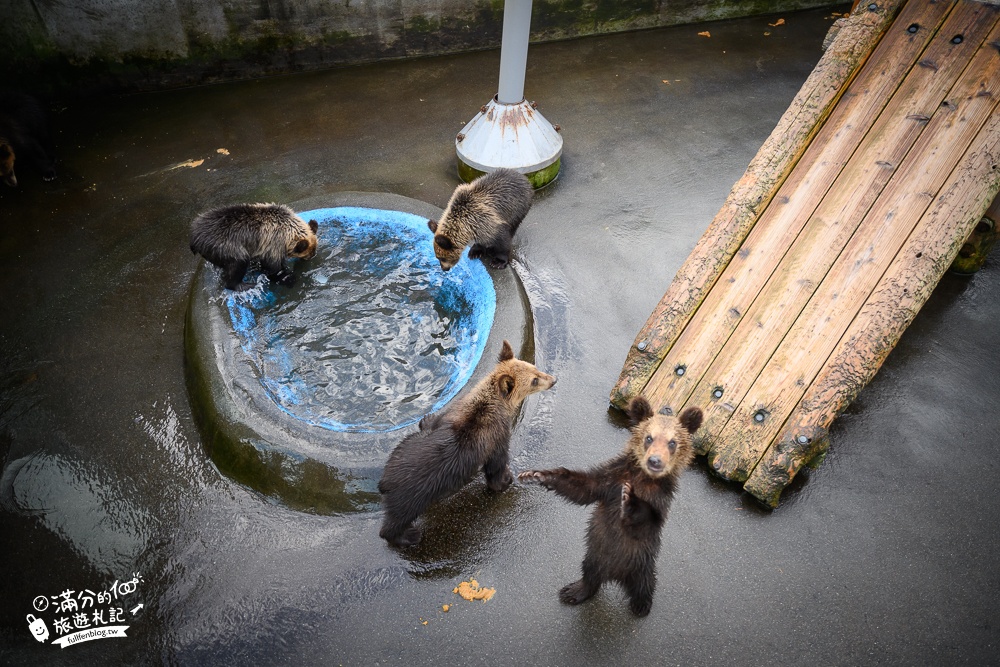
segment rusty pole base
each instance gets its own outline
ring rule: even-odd
[[[559,172],[563,142],[558,126],[554,126],[536,109],[536,105],[523,100],[516,104],[503,104],[494,97],[458,134],[455,142],[459,175],[464,181],[470,181],[476,177],[502,167],[514,169],[526,175],[537,190],[555,179]]]

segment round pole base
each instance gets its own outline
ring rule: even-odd
[[[557,129],[531,104],[523,100],[517,104],[502,104],[494,97],[457,135],[455,143],[459,176],[466,182],[502,167],[513,169],[527,176],[535,188],[543,187],[557,177],[561,163],[562,138]]]

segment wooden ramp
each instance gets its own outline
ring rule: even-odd
[[[781,491],[804,465],[820,461],[828,446],[828,427],[873,376],[940,279],[1000,189],[1000,0],[878,0],[862,3],[841,23],[836,37],[681,269],[636,339],[610,399],[620,408],[640,392],[666,412],[700,405],[707,416],[696,445],[717,473],[736,482],[767,505],[776,506]]]

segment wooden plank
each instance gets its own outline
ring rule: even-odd
[[[995,222],[1000,222],[1000,196],[996,197],[992,203],[984,214],[984,217],[988,217]]]
[[[963,238],[979,221],[988,202],[992,199],[1000,217],[1000,171],[997,167],[997,158],[1000,154],[1000,112],[996,107],[992,116],[977,138],[962,165],[953,173],[930,209],[923,217],[830,357],[801,399],[785,425],[749,477],[744,488],[767,505],[776,507],[781,493],[803,466],[823,455],[829,446],[829,427],[873,377],[928,298],[957,253]]]
[[[709,463],[717,472],[727,478],[745,481],[827,359],[938,192],[993,112],[1000,89],[1000,52],[988,45],[977,53],[946,103],[938,108],[918,141],[882,194],[749,391],[719,438],[726,446],[710,454]],[[987,38],[991,41],[1000,40],[1000,26]],[[755,415],[764,415],[763,420],[755,420]]]
[[[689,257],[679,270],[667,291],[637,336],[628,354],[620,377],[611,393],[611,402],[621,408],[644,387],[693,313],[738,249],[756,221],[833,107],[848,83],[856,74],[897,14],[904,0],[882,0],[874,12],[861,6],[842,26],[838,34],[739,181],[735,184],[726,201]]]
[[[926,47],[942,16],[927,13],[936,6],[923,3],[908,5],[863,72],[854,81],[835,112],[759,222],[667,356],[644,392],[649,398],[679,411],[685,402],[702,406],[707,415],[698,440],[698,453],[705,453],[746,391],[836,257],[831,248],[842,248],[925,125],[923,119],[939,105],[962,67],[945,58],[943,67],[912,66],[921,58],[942,59],[954,50],[974,51],[977,44],[970,40],[953,46],[951,37],[972,27],[986,8],[966,1],[950,14],[939,35]],[[911,23],[925,27],[912,34],[906,30]],[[677,375],[676,368],[684,367],[684,375]]]
[[[666,393],[666,404],[682,406],[685,402],[703,407],[705,413],[699,450],[706,452],[713,449],[712,436],[719,436],[747,392],[866,215],[924,129],[928,118],[935,112],[995,24],[1000,11],[976,2],[965,0],[954,9],[920,57],[920,65],[910,71],[832,186],[821,191],[822,200],[805,224],[795,226],[802,231],[790,241],[787,236],[779,238],[780,243],[754,248],[749,239],[743,248],[749,250],[747,260],[758,274],[778,261],[768,257],[781,257],[780,262],[752,303],[727,299],[721,304],[745,313],[690,396]],[[692,331],[689,347],[693,358],[704,359],[704,349],[720,332],[713,330]],[[954,35],[964,35],[959,44],[952,43]],[[709,297],[714,301],[720,283]],[[894,30],[905,30],[898,23]],[[823,152],[834,152],[833,145]],[[721,400],[715,395],[722,389]],[[712,324],[720,329],[721,321]]]

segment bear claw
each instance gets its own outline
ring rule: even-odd
[[[621,507],[623,512],[625,511],[631,496],[631,484],[628,482],[624,482],[622,485],[621,500]]]
[[[545,474],[540,471],[532,470],[520,472],[517,478],[521,483],[536,484],[543,484],[545,480]]]
[[[295,284],[296,280],[295,274],[289,271],[282,270],[273,276],[272,280],[281,285],[287,287],[291,287]]]
[[[579,580],[563,587],[559,592],[559,598],[561,602],[571,605],[576,605],[581,603],[590,598],[592,594],[588,589],[583,580]]]

